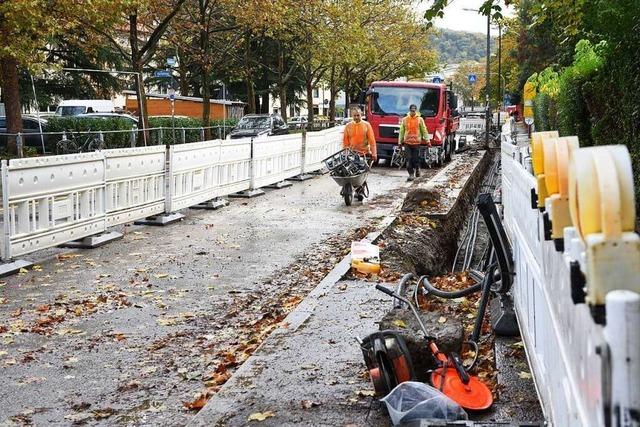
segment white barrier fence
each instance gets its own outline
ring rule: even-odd
[[[465,134],[472,134],[475,132],[479,133],[484,132],[486,125],[485,119],[478,117],[464,117],[460,119],[458,133]]]
[[[513,295],[520,328],[540,399],[549,423],[556,426],[603,426],[607,425],[640,426],[640,396],[638,360],[640,349],[640,296],[630,291],[612,291],[607,296],[607,327],[595,323],[587,304],[574,304],[571,294],[570,262],[584,258],[584,250],[572,227],[565,228],[565,252],[557,252],[552,241],[544,241],[542,214],[531,206],[531,190],[536,188],[536,180],[526,166],[529,162],[527,146],[511,144],[510,139],[502,144],[502,193],[505,226],[513,247],[515,270]]]
[[[170,146],[158,146],[108,150],[80,154],[6,160],[2,161],[2,213],[3,227],[1,251],[2,261],[8,261],[22,255],[104,232],[109,227],[133,221],[164,212],[169,213],[233,193],[277,183],[302,173],[314,172],[323,168],[322,160],[340,149],[343,127],[308,133],[252,139],[208,141]]]

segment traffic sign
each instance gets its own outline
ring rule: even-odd
[[[170,78],[171,76],[171,72],[167,70],[158,70],[154,72],[154,76],[158,78]]]
[[[476,74],[469,74],[468,77],[468,79],[471,84],[475,84],[477,80],[477,78]]]
[[[433,76],[432,82],[435,83],[442,83],[442,79],[438,76],[434,77]]]
[[[173,67],[176,63],[176,61],[175,57],[168,57],[167,60],[167,64],[169,67]]]

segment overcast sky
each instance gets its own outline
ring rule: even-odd
[[[463,10],[466,9],[477,9],[483,4],[484,0],[450,0],[448,5],[444,11],[444,18],[438,18],[435,22],[436,27],[445,28],[462,31],[481,33],[486,34],[487,18],[481,15],[477,12]],[[419,1],[418,9],[425,10],[432,5],[432,1]],[[514,14],[513,7],[505,8],[503,4],[503,10],[507,16]],[[497,35],[497,29],[491,31]]]

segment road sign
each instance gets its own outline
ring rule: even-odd
[[[442,83],[442,79],[440,77],[436,76],[437,77],[433,77],[432,82],[435,83]]]
[[[175,57],[168,57],[166,62],[169,67],[173,67],[176,63],[176,61]]]
[[[477,78],[476,74],[469,74],[468,77],[468,79],[471,84],[475,84],[477,80]]]
[[[167,70],[158,70],[154,72],[154,76],[158,78],[170,78],[171,76],[171,72]]]
[[[170,101],[174,101],[176,96],[175,91],[174,89],[169,89],[168,93]]]

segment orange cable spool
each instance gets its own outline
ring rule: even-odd
[[[469,380],[467,384],[464,384],[457,372],[454,368],[439,368],[432,373],[431,378],[432,385],[465,409],[479,411],[487,409],[493,404],[493,397],[489,388],[476,377],[469,375]]]

